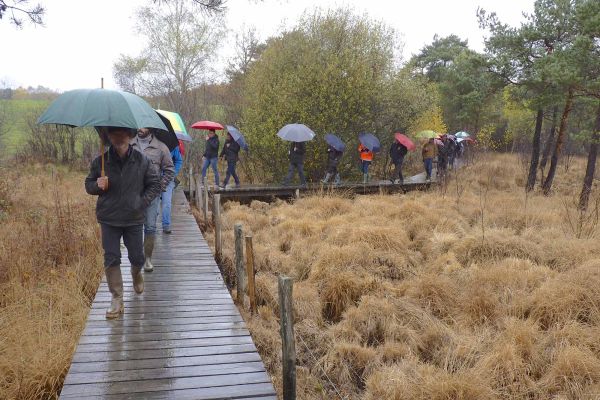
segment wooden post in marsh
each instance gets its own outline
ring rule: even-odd
[[[246,252],[246,265],[247,287],[247,291],[249,299],[250,305],[251,315],[256,314],[257,310],[256,300],[255,281],[254,257],[253,250],[252,235],[245,236]]]
[[[213,194],[213,213],[215,228],[215,257],[219,263],[222,259],[222,235],[221,224],[220,201],[220,194]]]
[[[207,178],[203,178],[202,180],[203,190],[203,208],[202,206],[204,221],[206,225],[207,227],[208,225],[208,207],[209,203],[208,190],[206,179]]]
[[[236,299],[239,305],[244,306],[244,294],[246,290],[246,283],[244,263],[243,250],[243,229],[241,224],[235,224],[234,228],[235,240],[235,261],[237,281],[237,295]]]
[[[196,197],[196,206],[198,210],[200,210],[202,206],[203,202],[203,192],[201,189],[200,181],[200,177],[195,178],[195,188],[197,196]]]
[[[190,165],[188,179],[189,193],[189,197],[190,203],[193,199],[193,167],[194,166]]]
[[[280,313],[280,331],[282,342],[282,356],[283,378],[283,400],[296,400],[296,365],[295,342],[293,323],[293,303],[292,298],[293,280],[289,277],[279,276],[278,281],[278,286]]]

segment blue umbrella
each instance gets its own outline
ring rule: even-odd
[[[377,137],[370,133],[365,132],[361,132],[359,135],[359,140],[362,145],[371,151],[376,153],[380,151],[380,146],[381,148],[380,142]]]
[[[333,134],[330,133],[325,135],[325,141],[336,150],[342,152],[344,151],[346,146],[342,141],[340,138]]]
[[[302,124],[289,124],[281,128],[277,134],[280,138],[287,141],[296,142],[304,142],[312,140],[315,136],[315,133],[311,129],[306,126]]]
[[[456,133],[453,135],[457,138],[461,138],[464,139],[471,136],[470,135],[470,134],[466,132],[462,131]]]
[[[226,125],[228,132],[233,138],[240,146],[240,147],[246,151],[248,151],[249,148],[242,133],[235,127],[231,125]]]

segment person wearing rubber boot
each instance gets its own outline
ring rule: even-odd
[[[145,209],[160,193],[160,182],[158,174],[148,158],[133,150],[129,142],[135,134],[135,130],[117,127],[100,128],[101,134],[107,138],[110,145],[109,150],[92,161],[89,173],[85,180],[85,187],[88,194],[97,196],[96,215],[101,228],[101,232],[106,280],[112,296],[110,308],[106,312],[106,318],[115,318],[123,313],[123,284],[120,266],[121,259],[120,242],[122,237],[128,252],[134,289],[137,294],[144,292],[144,283],[141,269],[145,262],[143,248],[143,226],[145,218]],[[107,176],[102,176],[102,163]]]
[[[151,130],[146,128],[138,129],[138,134],[131,142],[133,149],[137,150],[147,157],[151,162],[160,178],[161,193],[165,191],[170,183],[174,178],[174,166],[171,154],[167,146],[162,142],[152,135]],[[156,197],[151,203],[146,210],[144,226],[144,250],[145,258],[144,271],[149,272],[153,272],[152,256],[154,247],[156,230],[156,223],[159,211],[160,197]]]

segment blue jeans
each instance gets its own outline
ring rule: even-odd
[[[160,197],[156,197],[150,204],[147,208],[145,212],[144,235],[154,235],[156,232],[156,222],[158,214],[159,208]]]
[[[236,161],[229,161],[228,159],[227,164],[227,170],[225,179],[222,186],[226,186],[228,184],[230,177],[233,177],[236,184],[237,185],[241,184],[240,183],[239,179],[236,172]]]
[[[171,222],[171,218],[172,196],[175,185],[174,179],[167,185],[165,192],[162,193],[162,225],[164,230],[170,228]]]
[[[211,166],[214,173],[215,181],[215,185],[219,186],[219,174],[217,166],[218,166],[218,159],[219,158],[215,157],[210,159],[206,158],[205,158],[203,163],[202,170],[202,178],[204,182],[209,165]]]
[[[423,160],[424,164],[424,167],[426,172],[427,178],[431,178],[432,173],[433,159],[431,158],[427,158]]]
[[[361,160],[361,172],[364,174],[368,174],[368,170],[371,163],[371,161]]]

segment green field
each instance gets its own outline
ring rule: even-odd
[[[7,126],[6,131],[0,139],[0,156],[9,156],[15,154],[23,142],[26,135],[29,130],[28,122],[35,122],[40,114],[43,112],[50,102],[49,100],[26,100],[0,100],[0,110],[6,106],[6,114]]]

